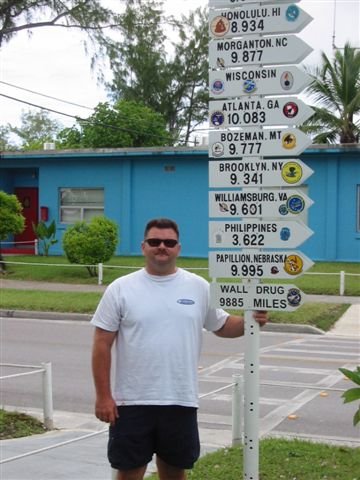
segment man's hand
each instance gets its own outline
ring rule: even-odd
[[[115,422],[118,417],[118,413],[117,406],[113,398],[111,397],[106,399],[97,400],[95,406],[95,414],[98,419],[104,422],[109,423],[113,426]]]
[[[265,325],[268,321],[268,315],[267,311],[254,311],[253,316],[256,321],[259,325],[261,327]]]

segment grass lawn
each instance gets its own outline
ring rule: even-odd
[[[260,442],[260,475],[259,480],[360,480],[360,449],[340,447],[295,440],[273,439],[265,439]],[[192,470],[188,472],[188,480],[239,480],[243,478],[243,452],[241,447],[221,449],[200,459]],[[152,480],[157,479],[157,475],[153,475],[148,478]]]
[[[46,430],[43,424],[38,420],[31,416],[27,415],[23,413],[15,412],[10,412],[0,409],[0,440],[12,438],[17,438],[31,435],[36,434],[44,433]]]

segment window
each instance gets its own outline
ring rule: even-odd
[[[60,188],[60,222],[69,224],[84,220],[88,222],[95,216],[99,216],[104,214],[104,188]]]

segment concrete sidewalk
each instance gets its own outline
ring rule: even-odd
[[[5,480],[52,480],[105,480],[115,478],[106,456],[108,433],[107,425],[99,421],[92,415],[87,414],[54,411],[54,424],[57,429],[41,435],[1,441],[1,457],[0,476]],[[231,445],[231,430],[217,430],[200,428],[201,456],[224,447]],[[42,413],[40,409],[27,409],[26,413],[42,420]],[[148,465],[146,477],[157,471],[154,461]],[[8,411],[13,407],[6,407]]]

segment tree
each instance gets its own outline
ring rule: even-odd
[[[20,31],[25,30],[30,32],[37,28],[44,27],[55,27],[69,29],[79,29],[85,32],[92,43],[97,46],[97,52],[94,56],[95,59],[106,51],[107,45],[112,43],[112,40],[105,34],[109,31],[120,29],[120,15],[112,10],[103,6],[101,1],[97,0],[52,0],[51,2],[47,0],[2,0],[0,4],[0,47],[4,43],[10,41],[13,36]]]
[[[314,70],[307,69],[314,80],[307,90],[314,98],[317,103],[313,106],[315,113],[305,124],[303,128],[304,131],[315,135],[313,139],[314,143],[332,143],[339,142],[343,144],[359,143],[360,133],[360,119],[355,119],[360,113],[360,51],[352,47],[347,43],[343,51],[337,50],[332,61],[327,56],[323,51],[322,56],[322,65]]]
[[[164,15],[161,1],[153,0],[133,0],[128,5],[122,18],[123,36],[122,41],[114,44],[110,54],[110,65],[113,72],[113,82],[109,86],[112,97],[116,99],[136,100],[140,99],[146,105],[163,115],[170,133],[176,141],[187,142],[191,132],[198,123],[202,123],[207,118],[208,44],[208,23],[205,9],[198,9],[177,21]],[[164,34],[165,23],[171,24],[172,31],[178,38],[178,42],[171,42]],[[166,45],[172,43],[173,55],[167,54]]]
[[[16,150],[16,146],[12,143],[10,139],[11,131],[9,126],[1,126],[0,124],[0,151],[11,150]]]
[[[165,122],[160,114],[141,104],[133,101],[123,101],[116,102],[112,107],[109,103],[101,103],[95,108],[95,112],[85,121],[79,122],[77,126],[62,131],[58,136],[58,143],[61,148],[115,148],[161,146],[167,145],[171,142],[170,137],[165,127]]]
[[[22,212],[22,206],[21,204],[15,195],[6,194],[4,191],[0,191],[0,242],[5,240],[9,235],[19,234],[24,230],[25,226],[25,219],[21,212]],[[0,270],[2,273],[5,269],[5,265],[2,260],[3,260],[0,249],[0,258],[1,262],[0,266]]]
[[[86,266],[90,276],[97,276],[97,264],[108,261],[114,255],[118,239],[118,229],[116,223],[104,217],[93,217],[89,224],[84,221],[79,221],[65,231],[63,238],[63,249],[70,263],[81,264]]]
[[[53,142],[57,133],[61,128],[60,123],[55,120],[51,119],[49,113],[43,110],[36,112],[28,111],[21,114],[21,127],[15,127],[9,125],[10,131],[18,136],[21,140],[21,148],[25,150],[35,150],[42,149],[45,142]]]

